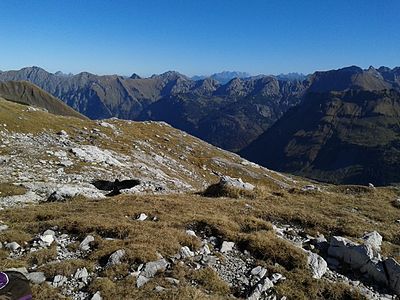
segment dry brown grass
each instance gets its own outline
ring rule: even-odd
[[[271,231],[271,220],[302,225],[308,233],[340,234],[355,238],[359,237],[366,231],[377,230],[385,237],[384,249],[385,253],[396,256],[399,251],[398,226],[394,221],[397,217],[397,209],[392,207],[391,202],[396,193],[393,189],[378,189],[372,194],[343,195],[337,192],[299,193],[279,192],[279,194],[255,199],[210,198],[187,194],[156,196],[119,196],[98,201],[76,198],[66,203],[45,203],[27,208],[7,210],[0,213],[1,220],[7,218],[7,222],[11,227],[9,232],[0,235],[0,240],[18,238],[21,242],[28,241],[35,235],[55,225],[63,232],[72,234],[82,239],[89,233],[95,235],[94,250],[86,260],[76,260],[47,265],[41,268],[49,277],[54,276],[62,270],[65,275],[71,274],[79,267],[84,266],[91,270],[98,261],[105,261],[111,253],[119,249],[125,249],[126,253],[122,265],[108,269],[100,275],[105,278],[96,280],[93,286],[101,285],[101,290],[112,299],[113,295],[120,295],[121,299],[141,299],[154,297],[151,283],[142,290],[138,290],[133,287],[129,293],[123,291],[123,286],[134,279],[125,277],[130,269],[140,263],[156,259],[158,252],[164,256],[174,255],[180,247],[186,245],[193,249],[199,247],[199,241],[184,232],[188,228],[227,240],[235,241],[241,248],[249,251],[264,263],[270,269],[276,268],[276,263],[280,265],[280,271],[289,279],[277,287],[278,292],[288,296],[298,295],[298,299],[340,299],[341,295],[350,299],[359,299],[340,285],[328,284],[312,279],[306,266],[304,253],[287,242],[277,238]],[[226,289],[207,272],[210,282],[206,281],[204,273],[193,274],[189,269],[174,274],[182,279],[182,285],[177,290],[163,293],[157,296],[163,299],[184,299],[190,295],[197,298],[196,293],[218,297]],[[25,265],[33,259],[44,262],[51,259],[52,250],[34,255],[17,263]],[[143,212],[151,216],[157,216],[158,221],[147,220],[142,222],[133,219],[139,214]],[[196,289],[189,286],[190,279],[197,278],[199,285]],[[153,283],[166,284],[160,278]],[[114,277],[122,279],[112,283]],[[115,238],[107,241],[103,238]]]
[[[19,185],[15,185],[10,183],[0,183],[0,197],[12,196],[25,194],[27,190],[26,189],[25,187]]]

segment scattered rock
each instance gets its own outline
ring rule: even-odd
[[[68,135],[66,131],[64,130],[60,130],[62,131],[57,132],[57,135],[65,137],[68,137]]]
[[[136,220],[141,221],[145,221],[148,217],[145,213],[141,213],[136,219]]]
[[[177,279],[170,277],[166,277],[165,280],[170,283],[176,285],[176,286],[179,285],[180,281]]]
[[[194,253],[188,248],[190,247],[185,246],[181,248],[179,252],[181,258],[186,259],[184,258],[189,258],[194,256]]]
[[[211,251],[208,245],[207,244],[206,242],[199,250],[199,253],[203,255],[210,255],[211,253]]]
[[[258,266],[254,268],[251,271],[251,275],[256,276],[261,279],[262,278],[267,274],[267,269],[264,268],[260,266]]]
[[[140,274],[140,275],[145,277],[150,278],[154,277],[156,273],[160,271],[164,271],[168,266],[168,262],[165,259],[161,259],[156,261],[146,263],[144,269]]]
[[[186,233],[190,236],[192,236],[197,237],[195,232],[192,230],[186,230]]]
[[[307,185],[303,187],[302,186],[302,191],[320,191],[320,188],[315,186],[316,185]]]
[[[0,225],[0,232],[8,230],[9,226],[4,224],[2,225]]]
[[[156,291],[154,292],[158,292],[156,293],[162,292],[166,290],[165,288],[160,286],[156,286],[154,290]]]
[[[15,251],[21,248],[21,246],[16,242],[9,242],[11,243],[7,243],[5,246],[5,248],[11,250],[11,251]]]
[[[87,270],[84,266],[84,268],[78,268],[74,276],[75,279],[80,280],[84,283],[87,284],[88,282],[88,277],[89,275]]]
[[[83,251],[87,251],[90,250],[90,243],[94,241],[95,240],[93,236],[92,235],[88,235],[80,244],[79,248]]]
[[[102,300],[102,298],[100,292],[101,291],[97,291],[92,297],[91,300]]]
[[[230,242],[224,241],[222,244],[220,251],[221,253],[225,253],[233,250],[233,248],[235,244],[234,242]]]
[[[54,238],[55,234],[54,231],[50,231],[52,230],[44,232],[39,238],[43,242],[46,247],[48,247],[54,242]]]
[[[282,274],[278,273],[274,273],[273,275],[272,273],[271,280],[273,283],[274,284],[278,283],[280,281],[286,280],[286,279]]]
[[[53,280],[52,285],[57,288],[62,286],[67,282],[68,278],[62,275],[56,275]]]
[[[110,151],[108,150],[103,150],[95,146],[87,145],[81,145],[80,147],[72,148],[71,151],[74,154],[80,159],[83,161],[93,163],[102,163],[107,165],[114,166],[122,167],[124,165],[116,158],[114,157],[117,156]]]
[[[267,277],[265,277],[262,281],[261,283],[257,284],[253,291],[249,297],[247,297],[247,300],[259,300],[262,294],[272,288],[274,285],[271,280]]]
[[[108,260],[107,265],[107,266],[111,266],[119,264],[121,264],[121,261],[123,257],[125,254],[125,250],[121,249],[120,249],[111,254]]]
[[[33,284],[40,284],[46,281],[46,278],[43,272],[31,272],[33,273],[29,273],[27,277]]]

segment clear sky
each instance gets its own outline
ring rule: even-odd
[[[272,74],[292,72],[306,73],[352,65],[364,67],[385,65],[391,67],[400,66],[400,0],[197,0],[103,0],[0,0],[0,70],[7,70],[36,65],[53,72],[60,70],[74,73],[85,71],[101,74],[116,74],[129,75],[135,72],[145,76],[170,70],[176,70],[187,75],[208,74],[225,70],[247,71],[253,74]]]

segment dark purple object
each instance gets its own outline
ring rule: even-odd
[[[0,272],[0,289],[4,288],[9,283],[9,279],[7,275],[8,274],[3,273],[5,272]]]

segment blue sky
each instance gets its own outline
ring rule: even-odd
[[[208,74],[225,70],[247,71],[253,74],[272,74],[292,72],[306,73],[352,65],[364,67],[385,65],[391,67],[400,66],[400,0],[242,0],[168,0],[116,1],[72,0],[57,1],[35,0],[24,1],[12,0],[0,0],[0,70],[18,69],[27,66],[37,65],[53,72],[58,70],[75,73],[85,71],[101,74],[118,74],[129,75],[134,72],[145,76],[170,70],[175,70],[189,75]]]

